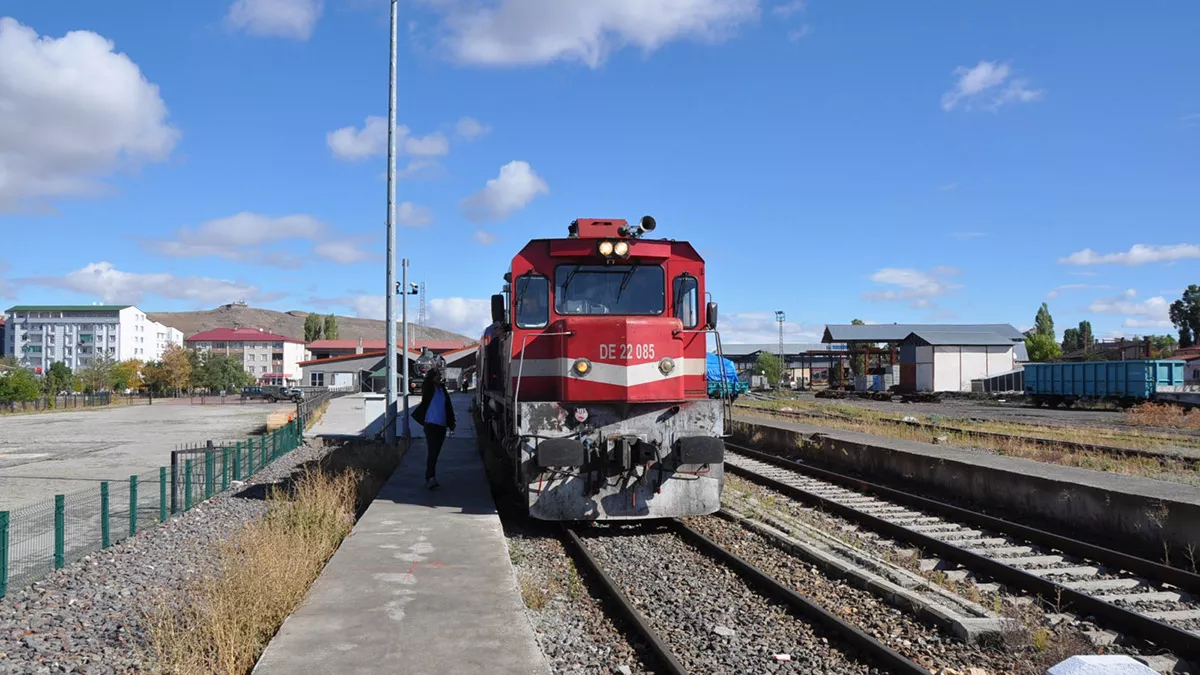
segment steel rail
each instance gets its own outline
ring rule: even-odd
[[[861,630],[839,618],[769,575],[678,520],[673,520],[672,524],[683,538],[697,548],[720,563],[732,569],[771,598],[783,602],[810,621],[820,625],[850,645],[862,651],[888,673],[915,675],[929,675],[930,670],[894,651]]]
[[[1079,613],[1093,616],[1117,630],[1142,638],[1190,658],[1200,658],[1200,636],[984,556],[791,485],[755,472],[727,461],[724,468],[728,471],[849,520],[894,539],[905,541],[942,558],[980,572],[1003,583],[1034,593],[1046,599],[1061,598],[1065,605]],[[1182,581],[1181,588],[1195,588],[1199,580],[1196,575],[1150,561],[921,497],[826,470],[794,463],[779,457],[727,443],[734,451],[775,466],[876,494],[883,498],[962,520],[1026,539],[1038,545],[1047,546],[1160,581],[1168,577]],[[1093,551],[1108,559],[1082,554],[1076,551]]]
[[[587,568],[589,574],[598,581],[604,590],[615,602],[616,609],[631,624],[635,631],[655,655],[663,667],[663,672],[672,675],[687,675],[688,671],[678,660],[670,648],[618,587],[604,571],[598,561],[594,559],[577,533],[569,526],[563,525],[568,550],[575,552],[575,558]]]
[[[1154,459],[1158,461],[1173,460],[1191,464],[1200,464],[1200,456],[1191,456],[1165,451],[1151,450],[1094,444],[1068,440],[1034,436],[1026,436],[918,422],[907,422],[901,419],[881,418],[874,420],[891,425],[919,429],[934,432],[942,432],[983,439],[1025,443],[1046,447],[1055,446],[1082,452]],[[833,418],[857,423],[855,418],[848,416],[831,415],[819,412],[809,413],[797,411],[781,411],[742,405],[734,405],[744,410],[753,410],[794,419]],[[1159,437],[1154,440],[1170,441],[1166,438]]]

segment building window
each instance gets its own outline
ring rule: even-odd
[[[283,349],[284,347],[284,343],[280,342],[278,342],[274,344],[274,349]]]
[[[314,372],[310,374],[310,386],[319,387],[325,386],[324,381],[324,372]]]
[[[269,371],[268,370],[267,366],[262,366],[261,369],[261,373],[265,374]]]
[[[680,320],[684,328],[693,329],[698,325],[698,279],[686,273],[675,278],[673,291],[674,301],[674,316]]]
[[[547,326],[549,314],[548,298],[549,288],[548,281],[543,275],[521,275],[516,281],[516,292],[514,296],[514,301],[516,305],[516,325],[521,328],[542,328]]]

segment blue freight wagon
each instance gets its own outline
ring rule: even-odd
[[[1069,406],[1080,400],[1112,400],[1126,406],[1166,397],[1159,395],[1180,389],[1184,383],[1185,362],[1172,360],[1132,360],[1126,361],[1065,362],[1059,363],[1029,363],[1024,365],[1024,393],[1031,397],[1034,404],[1055,407],[1064,404]]]
[[[731,400],[736,400],[737,396],[749,391],[749,385],[739,379],[734,363],[728,359],[723,359],[716,354],[707,353],[706,374],[708,392],[709,398],[723,398],[722,394]],[[724,373],[722,373],[722,365],[724,365]]]

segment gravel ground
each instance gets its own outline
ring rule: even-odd
[[[1019,664],[1013,656],[998,650],[973,647],[920,622],[906,613],[885,603],[873,594],[826,575],[814,566],[805,563],[771,543],[768,539],[721,518],[706,517],[687,520],[689,526],[761,569],[842,619],[849,622],[897,652],[935,671],[942,668],[962,670],[972,667],[981,667],[990,672],[1014,672]]]
[[[211,545],[263,514],[267,508],[259,490],[230,491],[106,550],[88,556],[23,589],[13,591],[0,602],[0,674],[87,673],[92,674],[145,672],[147,661],[140,621],[159,588],[181,588],[212,564]],[[288,476],[297,465],[325,456],[329,450],[306,445],[280,458],[246,482],[248,486],[274,482]]]
[[[600,675],[614,673],[629,675],[652,672],[645,664],[653,662],[653,656],[639,645],[635,647],[625,638],[624,626],[616,624],[606,613],[604,607],[590,593],[560,541],[555,536],[517,535],[509,533],[510,553],[538,642],[554,673],[589,674]]]
[[[609,527],[607,536],[592,536],[585,540],[591,552],[669,645],[682,664],[694,673],[878,673],[879,669],[860,660],[854,653],[842,650],[835,636],[828,636],[792,614],[782,605],[764,598],[735,574],[680,540],[675,534],[659,530]],[[781,660],[776,656],[786,654],[791,660]]]
[[[1041,666],[1044,670],[1016,670],[1007,672],[1042,672],[1048,667],[1074,654],[1096,653],[1096,647],[1085,640],[1084,632],[1100,631],[1100,627],[1089,621],[1075,617],[1063,622],[1052,621],[1053,617],[1042,610],[1024,604],[1025,594],[1018,590],[1014,596],[1005,586],[988,581],[988,586],[999,587],[998,593],[978,586],[973,573],[957,581],[938,571],[923,571],[916,568],[915,559],[910,558],[911,546],[882,536],[866,536],[858,526],[842,518],[805,506],[782,494],[732,475],[725,486],[730,498],[752,498],[758,507],[813,526],[857,548],[915,572],[959,595],[975,599],[985,606],[993,606],[999,597],[1002,615],[1025,624],[1025,632],[1017,631],[1005,636],[1004,646],[1016,664],[1024,667]],[[1027,630],[1054,626],[1047,647],[1040,650],[1035,647]],[[1141,652],[1132,646],[1113,644],[1104,647],[1104,653],[1138,656]],[[1091,578],[1108,578],[1108,574],[1100,576]],[[747,532],[745,537],[758,536]]]

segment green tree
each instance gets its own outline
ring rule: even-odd
[[[1047,303],[1043,302],[1036,315],[1035,320],[1034,334],[1039,335],[1048,336],[1051,340],[1055,340],[1056,335],[1053,320],[1048,307]]]
[[[1061,347],[1063,354],[1082,349],[1083,345],[1079,329],[1073,328],[1069,328],[1064,331]]]
[[[95,393],[111,389],[113,385],[113,374],[116,363],[106,355],[101,354],[95,356],[90,364],[80,370],[79,375],[83,383],[85,393]]]
[[[253,379],[245,370],[241,361],[229,356],[218,355],[207,358],[201,367],[197,377],[199,386],[206,388],[214,392],[230,392],[235,391],[251,383]]]
[[[1175,337],[1168,335],[1155,335],[1150,336],[1151,344],[1152,358],[1159,359],[1164,358],[1168,358],[1175,352],[1179,345]]]
[[[161,364],[162,371],[160,375],[162,380],[165,384],[165,390],[177,393],[188,388],[191,380],[193,358],[199,359],[194,352],[172,343],[165,352]]]
[[[1062,349],[1060,344],[1054,340],[1053,336],[1046,335],[1035,333],[1026,337],[1025,342],[1028,354],[1030,360],[1036,362],[1048,361],[1059,357],[1062,353]]]
[[[141,377],[141,370],[143,366],[143,361],[136,359],[129,359],[115,365],[112,371],[112,383],[114,390],[121,391],[140,388],[143,383]]]
[[[851,358],[850,365],[852,373],[856,376],[865,375],[868,367],[868,355],[864,353],[856,355]],[[856,318],[851,321],[851,325],[865,325],[865,322]]]
[[[339,331],[335,315],[331,313],[324,318],[323,329],[323,335],[324,339],[331,340],[339,339]]]
[[[0,376],[0,401],[10,402],[25,401],[31,401],[39,398],[42,394],[42,387],[35,376],[30,370],[23,368],[16,368]]]
[[[49,368],[44,379],[44,387],[47,394],[53,397],[64,391],[70,391],[73,383],[73,374],[70,368],[63,363],[56,361]]]
[[[320,315],[311,313],[306,316],[304,324],[304,339],[306,343],[310,343],[314,341],[322,339],[324,324]]]
[[[759,353],[755,369],[757,373],[765,375],[767,379],[773,386],[778,384],[782,375],[783,370],[782,363],[777,355],[765,351]]]
[[[1170,305],[1169,312],[1169,317],[1179,333],[1178,346],[1182,348],[1192,347],[1200,341],[1200,285],[1191,284],[1183,292],[1181,299],[1177,300]]]
[[[1080,348],[1090,350],[1095,344],[1095,342],[1090,321],[1085,320],[1080,322],[1078,328]]]

